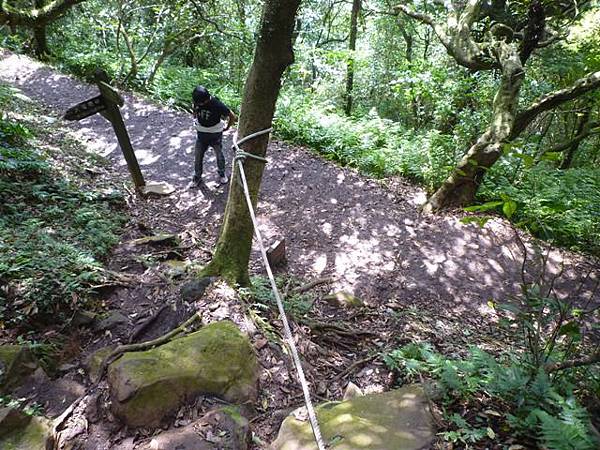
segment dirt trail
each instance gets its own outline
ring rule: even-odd
[[[285,236],[288,262],[281,270],[305,279],[328,276],[337,279],[331,289],[349,291],[372,306],[361,313],[332,309],[319,299],[312,309],[324,321],[343,320],[357,330],[374,330],[378,337],[345,342],[297,327],[308,374],[318,399],[339,399],[346,381],[351,378],[356,384],[387,389],[394,383],[381,362],[373,362],[373,348],[385,349],[414,339],[435,341],[437,346],[455,348],[472,344],[487,333],[497,338],[489,319],[493,312],[487,304],[490,299],[501,301],[516,292],[521,279],[522,252],[508,223],[500,219],[492,220],[484,228],[460,223],[461,213],[421,216],[418,206],[425,192],[399,178],[379,182],[327,161],[309,151],[272,140],[268,153],[269,159],[261,189],[258,211],[261,230],[269,242]],[[61,379],[47,382],[48,403],[63,406],[78,397],[87,380],[75,369],[92,350],[119,341],[126,342],[138,322],[160,310],[160,320],[138,339],[151,339],[171,329],[200,307],[209,321],[227,317],[244,324],[244,310],[233,294],[218,286],[195,305],[183,300],[178,283],[166,278],[157,265],[148,264],[144,249],[130,246],[130,240],[159,230],[180,234],[186,243],[185,258],[202,264],[208,260],[216,239],[227,196],[227,186],[218,186],[214,154],[209,154],[205,166],[206,187],[186,190],[192,175],[194,133],[189,115],[159,106],[140,97],[125,92],[124,118],[146,180],[167,181],[178,189],[169,197],[149,198],[129,197],[132,220],[109,262],[111,269],[139,275],[145,282],[109,292],[106,303],[109,309],[118,311],[124,321],[109,334],[86,336],[80,361]],[[0,81],[12,84],[59,116],[71,106],[97,94],[95,87],[60,73],[32,59],[0,50]],[[283,357],[266,345],[258,333],[252,338],[263,367],[259,405],[267,405],[253,422],[254,431],[264,439],[272,439],[277,430],[278,412],[297,404],[301,396]],[[111,126],[99,115],[82,121],[66,124],[71,133],[92,151],[110,158],[116,170],[110,175],[125,186],[132,184]],[[552,250],[546,272],[549,278],[565,267],[555,285],[564,295],[586,277],[590,288],[600,277],[600,270],[585,258],[565,251]],[[103,421],[90,432],[87,448],[134,448],[130,446],[111,447],[109,443],[126,437]],[[256,251],[251,264],[255,273],[263,273]],[[231,132],[225,139],[227,158],[231,161]]]
[[[305,150],[273,141],[268,152],[270,160],[263,181],[258,209],[263,232],[269,237],[285,236],[288,243],[288,272],[306,277],[332,275],[337,279],[336,288],[349,290],[369,301],[407,300],[416,296],[446,303],[457,311],[483,308],[489,298],[500,299],[513,291],[520,278],[520,252],[510,228],[501,220],[495,220],[483,229],[473,225],[462,225],[458,216],[449,214],[430,217],[420,216],[417,203],[424,195],[421,190],[400,180],[379,183],[362,176],[355,171],[332,164]],[[166,213],[164,228],[176,231],[187,225],[206,227],[214,239],[217,232],[226,199],[226,187],[218,187],[214,155],[210,154],[206,166],[207,188],[202,190],[184,190],[192,175],[194,135],[189,114],[158,106],[145,99],[126,93],[123,113],[140,165],[147,180],[168,181],[180,189],[168,198],[150,200],[151,206]],[[29,58],[4,52],[0,54],[0,79],[20,88],[29,96],[59,112],[97,93],[96,88],[52,69]],[[110,158],[123,172],[124,181],[128,181],[125,163],[109,123],[97,115],[70,125],[75,135],[95,151]],[[563,260],[570,266],[562,278],[577,279],[576,265],[583,264],[583,259],[557,251],[552,254],[552,270],[556,270]],[[230,162],[232,133],[225,137],[226,153]]]

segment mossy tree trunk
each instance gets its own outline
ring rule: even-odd
[[[238,131],[239,139],[258,131],[271,127],[283,72],[293,61],[292,37],[296,13],[301,0],[267,0],[263,9],[259,35],[252,65],[245,84]],[[238,168],[234,164],[227,203],[225,210],[222,228],[212,260],[202,271],[202,275],[219,275],[232,284],[245,285],[249,283],[248,265],[250,256],[253,233],[253,227],[245,200],[243,190],[238,181],[239,175]],[[264,166],[261,162],[248,158],[244,166],[253,205],[256,206]],[[260,156],[266,156],[268,136],[263,135],[242,145],[244,151]]]
[[[451,174],[442,185],[429,199],[424,208],[425,213],[446,207],[467,205],[473,202],[475,195],[486,172],[502,155],[503,144],[507,142],[512,130],[515,120],[520,88],[524,77],[524,70],[519,56],[517,47],[503,42],[498,43],[495,52],[501,67],[501,81],[497,92],[494,98],[492,119],[490,124],[486,130],[468,151]]]
[[[503,146],[517,138],[540,113],[553,109],[563,103],[600,87],[600,72],[592,73],[574,83],[569,87],[546,95],[526,109],[517,113],[519,93],[527,60],[537,48],[544,48],[560,40],[563,33],[556,32],[553,27],[565,25],[560,21],[561,13],[568,17],[570,13],[567,9],[555,11],[549,18],[556,23],[547,27],[546,4],[540,0],[532,0],[529,4],[526,17],[510,10],[505,2],[488,3],[481,0],[467,0],[463,2],[443,2],[443,7],[448,11],[444,21],[403,4],[395,6],[395,10],[429,26],[456,63],[474,72],[497,70],[501,76],[499,88],[494,99],[491,122],[475,144],[470,148],[452,173],[426,203],[424,210],[430,212],[447,207],[468,205],[474,202],[476,193],[486,173],[502,155]]]
[[[27,28],[33,32],[33,50],[35,55],[42,58],[50,54],[47,42],[47,26],[62,16],[74,6],[86,0],[34,0],[34,8],[26,9],[22,9],[11,4],[14,2],[0,2],[0,26],[6,23],[10,25],[12,29],[19,27]]]

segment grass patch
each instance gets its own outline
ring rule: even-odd
[[[53,163],[35,143],[36,132],[35,125],[6,116],[0,118],[0,321],[2,327],[32,327],[38,322],[58,321],[87,303],[93,291],[92,286],[103,281],[102,262],[116,243],[125,218],[119,211],[122,199],[119,194],[85,190],[66,180],[66,175],[55,169]],[[10,88],[0,86],[1,109],[31,110],[34,106],[15,99]],[[34,110],[30,117],[38,117],[40,112]],[[68,151],[66,146],[59,151]]]

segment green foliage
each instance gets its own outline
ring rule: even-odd
[[[117,79],[118,75],[118,63],[112,52],[106,50],[96,49],[92,50],[81,46],[76,47],[63,48],[58,60],[60,68],[64,71],[70,73],[90,82],[94,82],[94,75],[97,69],[101,69],[105,71],[111,80]]]
[[[533,436],[550,450],[575,449],[594,449],[596,444],[589,429],[589,416],[573,397],[571,384],[563,379],[552,378],[542,370],[535,372],[516,355],[495,357],[477,348],[471,348],[467,357],[463,359],[452,359],[435,352],[429,344],[409,344],[386,355],[384,360],[391,369],[402,371],[408,374],[425,374],[435,379],[442,393],[449,429],[441,433],[442,437],[450,442],[475,443],[488,439],[494,442],[495,436],[507,427],[515,434],[526,438]],[[474,418],[470,422],[460,414],[449,412],[459,405],[464,405]],[[492,407],[500,412],[494,411],[476,415],[476,411],[487,407],[487,412]]]
[[[318,151],[329,159],[357,168],[366,173],[378,177],[401,175],[424,182],[429,188],[439,185],[449,173],[457,157],[451,150],[454,146],[451,136],[443,135],[434,130],[419,134],[403,129],[399,123],[380,117],[373,109],[368,116],[361,119],[346,118],[336,113],[333,107],[325,104],[312,104],[299,97],[288,95],[280,100],[275,121],[276,132],[284,139],[306,145]]]
[[[548,163],[541,163],[522,173],[520,179],[513,181],[509,174],[510,162],[506,162],[493,169],[479,193],[479,197],[489,203],[497,200],[499,191],[517,205],[511,215],[516,223],[526,228],[535,235],[559,245],[596,254],[600,254],[600,178],[600,170],[596,168],[576,168],[560,171],[555,169]],[[484,205],[474,208],[480,210]],[[504,203],[501,199],[498,207]]]
[[[597,444],[590,433],[588,413],[576,400],[576,392],[581,396],[598,390],[598,366],[557,370],[555,364],[581,358],[591,349],[582,341],[590,326],[590,314],[577,307],[574,298],[560,299],[555,295],[552,284],[548,287],[537,284],[522,286],[522,294],[509,303],[498,305],[489,303],[497,312],[500,326],[512,337],[515,348],[500,355],[493,355],[473,346],[465,358],[450,358],[438,353],[429,343],[411,343],[384,356],[387,366],[410,379],[424,373],[438,382],[449,428],[441,436],[452,442],[472,443],[490,439],[508,429],[515,435],[526,437],[533,436],[548,449],[593,449]],[[468,416],[457,414],[456,410],[469,412]]]
[[[240,100],[236,92],[222,80],[222,75],[215,71],[185,67],[177,66],[164,66],[159,70],[152,86],[149,86],[149,91],[152,96],[164,103],[184,109],[191,109],[191,93],[196,85],[201,84],[208,87],[211,93],[217,96],[232,109],[238,110]]]
[[[239,293],[251,307],[260,311],[269,309],[278,313],[277,304],[271,286],[269,279],[265,277],[255,276],[251,278],[251,286],[247,288],[240,288]],[[294,316],[299,317],[306,315],[312,307],[313,301],[309,295],[299,294],[290,294],[283,299],[284,308],[286,312]],[[286,285],[289,287],[291,281],[285,278],[279,277],[275,280],[281,293]]]
[[[106,255],[117,241],[123,218],[116,210],[120,200],[118,195],[81,190],[60,179],[61,177],[27,140],[34,134],[20,123],[0,118],[0,324],[22,325],[35,320],[57,320],[56,314],[75,309],[87,300],[92,291],[91,287],[103,280],[100,259]]]
[[[28,415],[33,416],[39,416],[43,415],[43,406],[36,402],[32,402],[25,398],[17,398],[11,395],[0,395],[0,407],[5,407],[10,408],[19,409]]]

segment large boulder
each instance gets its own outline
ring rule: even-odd
[[[182,428],[176,428],[162,433],[152,438],[150,442],[141,448],[141,450],[248,450],[249,425],[248,420],[242,416],[237,408],[231,407],[224,407],[209,412],[200,419]]]
[[[108,379],[113,413],[130,427],[157,427],[186,401],[200,394],[214,394],[230,402],[241,403],[255,400],[257,392],[257,359],[248,338],[229,320],[206,325],[201,330],[148,351],[127,353],[108,367]]]
[[[27,376],[35,371],[38,366],[36,359],[32,354],[28,346],[20,345],[0,345],[0,393],[9,391],[19,386]]]
[[[9,408],[2,408],[0,411],[0,449],[7,450],[46,450],[52,447],[53,441],[50,421],[41,417],[32,417],[26,415],[20,411]]]
[[[428,448],[435,436],[433,421],[423,389],[417,385],[410,385],[394,391],[357,397],[341,402],[328,402],[317,407],[316,412],[325,443],[330,444],[332,449],[339,450],[414,450]],[[309,422],[300,408],[286,418],[281,427],[277,439],[272,445],[272,450],[310,450],[317,449]]]

